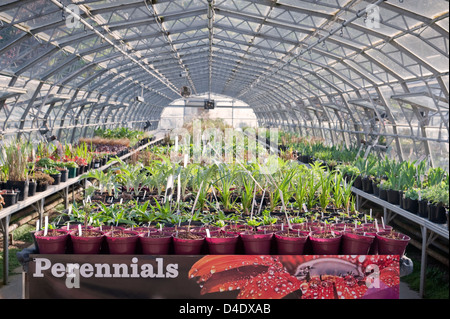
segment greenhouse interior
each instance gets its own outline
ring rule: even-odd
[[[448,299],[449,247],[449,0],[0,0],[0,299],[380,299]],[[194,313],[200,309],[172,307],[176,313]],[[264,312],[263,303],[251,310]]]

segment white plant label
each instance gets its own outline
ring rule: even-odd
[[[44,236],[46,236],[48,232],[48,216],[45,216],[44,229]]]
[[[307,212],[308,212],[307,207],[305,203],[304,202],[302,206],[304,211]]]
[[[81,224],[78,224],[78,235],[81,236],[82,235]]]
[[[188,154],[184,154],[184,168],[188,167],[187,166],[188,160]]]
[[[179,203],[181,198],[181,176],[179,173],[177,181],[177,203]]]
[[[39,219],[38,221],[37,219],[36,226],[36,231],[39,231],[40,225]]]
[[[210,232],[210,230],[208,229],[206,229],[206,235],[209,239],[211,237]]]
[[[173,175],[170,175],[168,178],[165,194],[165,198],[164,202],[166,202],[168,200],[170,201],[172,197],[173,193],[173,184],[174,186],[173,179]],[[169,191],[170,189],[170,193]]]

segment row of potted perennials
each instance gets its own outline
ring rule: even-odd
[[[249,225],[242,225],[232,224],[222,227],[196,226],[166,227],[158,229],[147,227],[126,228],[114,226],[95,227],[78,224],[71,225],[56,229],[45,228],[34,233],[36,248],[40,254],[129,254],[162,255],[172,254],[179,255],[204,255],[208,254],[217,255],[225,254],[268,255],[340,255],[403,255],[410,239],[407,235],[396,232],[389,226],[381,227],[376,223],[353,226],[349,224],[321,225],[317,223],[303,223],[286,226],[281,224],[253,227]]]
[[[47,190],[48,186],[55,185],[65,182],[69,179],[77,177],[91,170],[106,165],[107,161],[114,157],[124,155],[130,150],[126,147],[117,148],[115,146],[103,145],[103,152],[98,152],[93,145],[89,145],[85,142],[81,142],[77,146],[57,144],[52,147],[48,144],[41,142],[35,149],[32,144],[26,141],[16,140],[2,147],[0,173],[0,196],[2,199],[2,208],[6,208],[26,199],[38,192],[42,192]],[[154,138],[146,137],[133,146],[136,147],[143,145]]]
[[[420,162],[414,161],[397,162],[386,158],[382,161],[368,158],[369,159],[358,159],[355,163],[348,175],[349,179],[354,179],[354,186],[366,192],[412,213],[438,224],[443,224],[447,222],[448,228],[449,194],[449,175],[445,170],[439,167],[431,168],[426,168],[425,161]]]
[[[354,187],[362,190],[367,193],[372,194],[394,205],[398,205],[403,209],[438,224],[448,223],[449,197],[449,174],[440,167],[429,167],[427,160],[417,161],[398,161],[385,158],[381,160],[372,154],[365,157],[358,156],[358,149],[348,149],[344,147],[326,147],[321,139],[300,137],[295,134],[280,132],[280,140],[294,150],[294,156],[302,162],[311,164],[317,161],[323,162],[330,170],[338,169],[350,180],[354,180]]]

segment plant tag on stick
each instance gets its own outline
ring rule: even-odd
[[[184,168],[188,167],[187,166],[188,160],[188,154],[184,154]]]
[[[181,176],[179,173],[177,180],[177,205],[180,201],[181,197]]]
[[[168,199],[170,201],[172,199],[173,191],[173,185],[174,187],[173,179],[173,175],[170,175],[168,178],[165,195],[164,202],[165,203],[166,203]]]
[[[78,236],[81,236],[82,234],[81,224],[78,224]]]
[[[45,216],[44,229],[44,236],[46,236],[48,232],[48,216]]]
[[[287,210],[285,204],[283,196],[283,193],[280,188],[279,190],[280,196],[283,207],[284,212],[286,217],[286,219],[288,223],[288,228],[291,229],[291,224],[289,218],[287,214]]]
[[[206,229],[206,235],[209,239],[211,237],[210,232],[210,230],[208,229]]]

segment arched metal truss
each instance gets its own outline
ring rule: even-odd
[[[392,153],[400,159],[432,155],[439,147],[448,153],[449,69],[449,3],[445,0],[411,1],[407,0],[104,0],[0,0],[0,131],[4,134],[21,134],[35,139],[42,127],[46,127],[60,138],[72,141],[83,135],[90,135],[96,126],[120,126],[127,123],[139,128],[149,120],[157,122],[164,108],[179,97],[181,87],[188,85],[194,94],[215,93],[242,100],[253,108],[261,126],[274,126],[297,130],[303,134],[321,136],[331,143],[358,144],[363,140],[376,146],[379,138],[386,138]],[[145,103],[134,100],[142,93]]]

